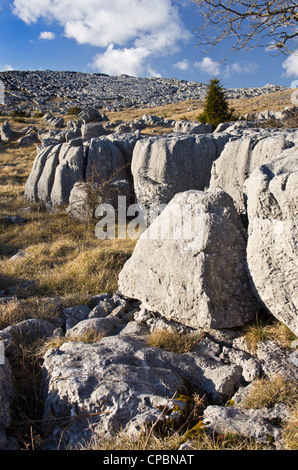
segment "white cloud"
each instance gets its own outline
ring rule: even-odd
[[[45,31],[44,31],[40,33],[39,38],[40,39],[48,40],[52,40],[55,39],[56,36],[55,35],[53,32]]]
[[[237,61],[229,65],[224,65],[220,63],[215,61],[209,57],[204,57],[202,61],[194,63],[195,67],[199,69],[203,73],[205,73],[211,76],[221,76],[225,78],[228,78],[236,74],[249,74],[254,72],[259,69],[259,64],[249,61],[245,61],[241,62]]]
[[[144,68],[144,60],[148,57],[149,53],[146,48],[131,48],[115,49],[112,43],[103,54],[98,54],[94,59],[93,67],[106,73],[110,75],[116,75],[120,72],[125,74],[135,76],[141,74]]]
[[[205,57],[201,62],[195,62],[195,67],[197,67],[200,71],[209,75],[213,75],[215,76],[219,75],[221,70],[220,65],[219,63],[214,61],[209,57]]]
[[[180,61],[173,65],[174,67],[180,69],[178,70],[184,71],[189,70],[190,66],[190,62],[186,59],[184,59]]]
[[[11,71],[16,70],[15,68],[8,64],[7,64],[3,66],[0,65],[0,71]]]
[[[100,0],[13,0],[13,13],[27,24],[35,23],[40,19],[46,20],[50,23],[54,21],[58,22],[64,29],[64,34],[67,38],[74,39],[80,44],[87,44],[105,49],[105,51],[97,55],[94,60],[94,66],[103,72],[113,69],[115,73],[128,73],[127,70],[142,72],[150,67],[148,61],[150,57],[176,52],[180,43],[189,39],[190,33],[186,30],[181,21],[178,10],[174,5],[174,0],[116,0],[110,1]],[[112,58],[120,60],[112,65]]]
[[[285,77],[291,77],[298,78],[298,52],[292,54],[283,62],[282,66],[285,70],[285,71],[282,76]]]
[[[229,78],[231,76],[235,74],[249,74],[253,73],[258,70],[259,66],[259,64],[254,62],[236,62],[232,64],[227,66],[223,74],[225,78]]]

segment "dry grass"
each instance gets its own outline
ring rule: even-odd
[[[55,320],[59,314],[59,305],[52,299],[37,297],[29,297],[26,299],[20,299],[14,298],[6,303],[4,304],[0,304],[0,329],[3,329],[10,325],[13,325],[30,318],[36,318],[51,321]]]
[[[271,323],[263,323],[263,322],[251,324],[244,329],[245,333],[245,340],[247,345],[251,352],[256,352],[259,342],[263,342],[267,340],[274,340],[278,342],[282,347],[286,348],[290,348],[290,344],[296,337],[287,326],[282,323],[278,321],[275,321]]]
[[[253,408],[273,407],[276,403],[283,403],[289,406],[291,406],[298,403],[298,389],[297,384],[287,379],[281,375],[276,375],[275,377],[269,378],[261,378],[256,380],[247,397],[241,402],[241,406],[246,409]]]
[[[205,104],[205,100],[188,100],[180,103],[176,103],[158,107],[150,108],[131,108],[117,112],[107,112],[105,113],[112,123],[118,120],[129,121],[142,118],[143,114],[160,116],[166,119],[182,120],[186,119],[195,121],[199,113],[203,111]],[[241,115],[254,113],[264,111],[268,109],[276,111],[281,111],[286,107],[291,105],[291,89],[279,92],[252,98],[229,100],[229,105],[233,107],[236,115]]]
[[[160,348],[180,354],[190,352],[200,340],[204,337],[204,333],[179,333],[175,331],[171,330],[163,329],[159,329],[152,332],[149,336],[147,341],[148,345],[156,348]]]

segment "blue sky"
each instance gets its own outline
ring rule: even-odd
[[[227,42],[211,53],[204,53],[202,49],[196,46],[197,40],[194,28],[201,25],[200,9],[192,0],[31,0],[0,0],[0,70],[16,69],[21,70],[68,70],[86,72],[98,72],[116,75],[123,73],[138,76],[158,76],[183,79],[190,81],[206,82],[213,76],[220,78],[226,87],[239,87],[262,86],[268,83],[290,86],[293,81],[298,79],[298,56],[272,56],[262,48],[230,55],[224,65],[220,62],[230,46]]]

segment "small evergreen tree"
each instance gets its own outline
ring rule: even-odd
[[[232,121],[238,119],[234,115],[234,108],[229,109],[229,105],[222,86],[219,80],[215,78],[210,80],[205,107],[203,111],[197,118],[198,121],[204,123],[211,123],[214,130],[220,123]]]

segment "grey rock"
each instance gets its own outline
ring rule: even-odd
[[[265,342],[260,342],[257,349],[256,356],[259,361],[260,361],[263,375],[268,378],[273,378],[277,376],[282,376],[291,381],[298,383],[298,370],[296,362],[295,357],[292,352],[288,351],[284,348],[279,345],[277,341],[267,341]]]
[[[55,449],[60,441],[61,449],[76,446],[80,443],[88,441],[93,436],[111,435],[114,431],[120,428],[133,434],[140,430],[146,424],[152,424],[160,414],[162,409],[179,390],[185,390],[185,383],[198,387],[218,400],[234,392],[241,379],[241,368],[233,365],[225,365],[219,360],[188,353],[181,355],[146,346],[146,336],[127,335],[123,329],[121,335],[104,337],[99,343],[89,344],[81,342],[66,342],[58,349],[51,349],[46,353],[44,363],[44,399],[45,403],[44,418],[61,416],[68,417],[66,426],[57,420],[54,425],[45,445],[45,449]],[[92,421],[88,416],[92,413]]]
[[[79,113],[79,118],[82,119],[85,124],[88,123],[97,122],[102,120],[101,115],[96,109],[89,107],[88,107],[83,110],[83,111]]]
[[[19,145],[24,146],[28,146],[33,144],[37,142],[38,142],[38,137],[36,133],[34,132],[32,132],[25,135],[18,139],[18,141]]]
[[[68,203],[70,194],[73,187],[76,182],[82,180],[84,176],[84,169],[85,165],[84,158],[84,150],[82,146],[76,147],[72,146],[67,143],[63,144],[59,153],[59,162],[56,168],[54,180],[51,192],[51,202],[53,206],[56,206]]]
[[[107,134],[107,132],[101,123],[86,123],[88,124],[83,124],[81,130],[82,138],[87,141],[93,139],[91,138],[96,138]]]
[[[126,204],[129,205],[133,198],[133,191],[131,183],[127,180],[117,180],[107,183],[106,182],[98,183],[81,182],[75,184],[71,191],[69,199],[69,204],[66,210],[70,215],[72,217],[81,220],[90,220],[96,216],[96,209],[99,204],[110,204],[114,209],[118,209],[118,197],[121,196],[126,198]]]
[[[112,312],[115,307],[115,305],[111,298],[105,298],[107,299],[100,300],[97,304],[91,311],[88,317],[91,318],[103,318],[108,316]]]
[[[23,259],[23,258],[28,256],[29,254],[29,253],[25,251],[21,251],[17,253],[11,257],[9,259],[10,262],[19,261],[17,260]]]
[[[4,364],[0,364],[0,450],[5,450],[7,443],[7,438],[5,430],[10,426],[11,422],[11,411],[10,407],[15,394],[13,383],[14,378],[13,377],[9,361],[5,358]]]
[[[75,305],[77,306],[68,307],[63,309],[63,315],[65,319],[66,329],[72,328],[74,326],[78,323],[88,318],[88,316],[90,313],[90,309],[88,306],[82,305]]]
[[[272,315],[289,327],[297,336],[298,332],[298,318],[297,314],[298,308],[297,285],[298,280],[297,261],[298,252],[297,247],[298,234],[297,230],[298,180],[297,153],[297,145],[285,151],[278,157],[270,162],[255,169],[245,184],[245,192],[247,199],[247,209],[249,224],[248,230],[247,261],[250,274],[255,292]]]
[[[100,137],[102,138],[92,139],[90,143],[88,155],[88,161],[86,171],[86,180],[92,182],[111,182],[117,180],[126,178],[125,163],[124,159],[119,149],[106,137]]]
[[[100,336],[100,335],[107,336],[115,335],[119,333],[123,327],[123,322],[119,319],[115,317],[103,318],[96,318],[88,318],[79,322],[74,326],[72,328],[68,329],[65,336],[68,338],[84,338],[85,335],[89,335]]]
[[[13,384],[13,377],[10,364],[7,358],[5,358],[5,363],[0,365],[0,405],[1,403],[0,410],[0,429],[6,428],[10,425],[11,421],[10,405],[15,394]]]
[[[200,134],[204,134],[211,133],[212,131],[212,124],[205,124],[197,122],[188,121],[184,120],[185,121],[176,121],[173,132],[183,133]]]
[[[60,71],[35,71],[29,72],[15,71],[0,72],[0,78],[6,88],[6,107],[12,111],[16,109],[21,109],[24,101],[28,102],[29,106],[34,109],[38,108],[39,112],[61,112],[66,114],[70,107],[77,106],[82,109],[88,108],[99,109],[103,107],[107,110],[114,111],[133,106],[147,108],[194,99],[204,100],[209,86],[205,83],[191,82],[176,79],[132,77],[124,76],[108,76],[104,74],[100,74]],[[228,99],[253,97],[272,93],[286,89],[286,87],[274,85],[265,85],[264,87],[234,88],[226,90],[226,95]],[[57,106],[53,110],[52,101],[54,95],[58,99]]]
[[[260,165],[268,163],[277,156],[284,150],[293,146],[296,135],[288,132],[277,131],[274,133],[268,131],[265,135],[253,132],[249,135],[246,135],[226,143],[226,144],[218,159],[213,163],[210,181],[210,187],[213,188],[219,186],[232,197],[238,213],[246,213],[246,208],[243,185],[254,169]]]
[[[281,439],[281,429],[276,424],[277,421],[285,418],[285,410],[278,405],[277,405],[272,409],[254,409],[246,410],[239,408],[233,407],[213,406],[209,406],[204,410],[203,421],[206,427],[210,432],[221,433],[231,433],[254,439],[258,442],[270,443],[278,441]]]
[[[0,137],[3,142],[9,142],[15,138],[16,133],[12,130],[8,121],[7,121],[1,126],[0,127]]]
[[[137,243],[131,258],[127,261],[119,275],[118,282],[118,289],[125,296],[142,301],[145,307],[162,315],[191,327],[222,328],[230,328],[242,325],[254,318],[258,310],[258,303],[250,288],[246,265],[246,236],[239,217],[236,212],[231,198],[219,188],[215,190],[185,192],[176,195],[163,211],[141,236]],[[186,223],[192,220],[192,227]],[[184,220],[181,226],[181,215]]]
[[[49,201],[55,174],[56,167],[59,160],[59,153],[61,148],[61,144],[47,147],[39,152],[35,159],[29,176],[26,182],[25,189],[25,200],[31,203],[42,202]],[[39,182],[41,178],[41,182]]]
[[[211,136],[181,134],[155,137],[145,138],[137,142],[134,149],[131,168],[134,180],[134,186],[137,202],[148,207],[155,205],[167,204],[176,193],[193,189],[202,190],[209,185],[212,162],[217,158],[217,148],[215,139]]]
[[[43,120],[50,126],[56,128],[62,128],[64,125],[64,120],[63,118],[58,116],[58,117],[53,116],[51,113],[47,113],[43,116]]]
[[[5,219],[9,221],[12,224],[18,225],[22,225],[28,221],[29,220],[24,217],[18,216],[7,215],[9,216],[5,216]]]
[[[125,164],[128,171],[128,167],[131,163],[133,152],[135,146],[137,141],[143,138],[140,132],[131,132],[123,134],[119,133],[113,133],[108,135],[107,137],[120,151],[124,158]]]

